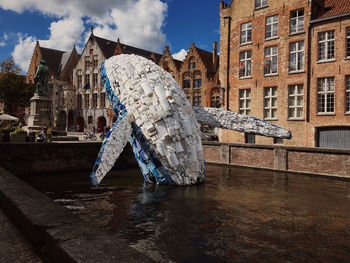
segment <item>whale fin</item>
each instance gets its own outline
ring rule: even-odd
[[[292,138],[291,132],[287,130],[267,122],[251,116],[243,115],[233,112],[229,111],[219,108],[214,108],[197,106],[193,106],[194,111],[198,122],[202,124],[210,125],[210,126],[243,132],[261,135],[269,137],[276,137],[288,139]]]
[[[115,162],[123,150],[130,136],[132,131],[130,119],[129,114],[121,117],[115,122],[113,126],[107,134],[100,149],[97,159],[94,165],[93,170],[90,177],[93,184],[96,185],[100,183],[109,170],[113,167]]]

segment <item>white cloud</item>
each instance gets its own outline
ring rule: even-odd
[[[9,40],[9,35],[7,33],[3,33],[3,35],[4,36],[0,37],[0,47],[6,46],[7,42],[8,38]]]
[[[187,51],[185,49],[181,49],[179,52],[172,55],[173,58],[178,60],[183,61],[185,58],[187,54]]]
[[[28,37],[19,35],[19,43],[15,48],[11,55],[14,59],[17,65],[19,65],[22,70],[26,72],[28,69],[30,61],[30,59],[32,56],[34,48],[36,43],[36,39],[30,36]]]
[[[98,36],[116,41],[118,37],[122,43],[153,51],[161,52],[164,45],[166,37],[162,30],[165,21],[168,5],[160,0],[73,0],[26,0],[25,5],[22,0],[0,0],[0,8],[15,11],[20,13],[28,10],[33,12],[37,12],[58,18],[50,26],[50,36],[46,39],[39,39],[40,45],[44,47],[65,50],[71,50],[74,44],[78,44],[78,51],[84,45],[90,30],[91,23],[95,24],[94,34]],[[25,37],[21,36],[15,49],[13,54],[23,53],[24,49],[36,36],[29,36]],[[32,54],[25,57],[14,57],[16,63],[26,70],[23,66],[29,64]],[[29,53],[33,53],[32,48]]]

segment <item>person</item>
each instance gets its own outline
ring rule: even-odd
[[[44,60],[40,60],[40,64],[37,69],[36,74],[34,78],[35,86],[36,84],[36,89],[35,94],[43,96],[48,96],[49,94],[48,84],[49,78],[49,69],[46,65],[46,61]]]

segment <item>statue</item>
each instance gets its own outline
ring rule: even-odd
[[[37,69],[36,74],[34,78],[34,81],[36,85],[36,89],[35,93],[38,95],[44,96],[48,96],[49,94],[48,84],[49,76],[49,69],[46,64],[45,60],[40,60],[40,64]]]
[[[150,60],[139,56],[125,54],[111,57],[101,64],[101,76],[107,96],[117,120],[107,134],[104,140],[90,177],[94,185],[98,184],[112,167],[129,139],[145,181],[160,184],[192,185],[204,181],[204,160],[200,130],[198,122],[222,128],[274,137],[291,138],[291,132],[256,118],[220,109],[200,107],[192,107],[182,90],[170,74]]]

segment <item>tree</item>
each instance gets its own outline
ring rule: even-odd
[[[0,63],[0,101],[4,102],[5,106],[5,110],[9,113],[16,114],[18,107],[23,107],[29,105],[30,99],[33,95],[35,90],[35,85],[25,83],[25,76],[20,75],[21,69],[14,64],[12,57],[7,57],[4,61]]]

